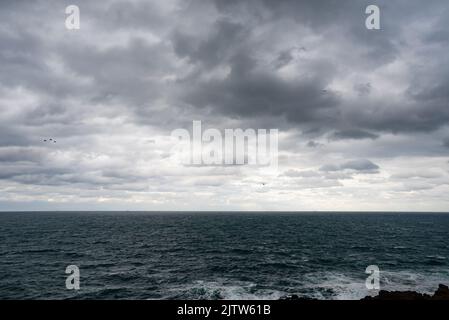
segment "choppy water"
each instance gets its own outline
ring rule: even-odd
[[[0,298],[37,299],[91,298],[100,299],[276,299],[289,293],[324,299],[357,299],[372,293],[365,288],[365,269],[368,265],[377,264],[381,270],[381,288],[400,290],[408,289],[432,293],[439,283],[449,283],[449,214],[299,214],[277,213],[268,214],[254,213],[180,213],[176,214],[158,213],[42,213],[0,213]],[[72,264],[79,266],[81,275],[81,289],[77,292],[65,289],[65,267]]]

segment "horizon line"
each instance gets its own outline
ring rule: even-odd
[[[402,214],[429,213],[434,213],[449,214],[449,211],[394,211],[368,210],[364,211],[350,210],[345,211],[339,210],[340,211],[318,210],[288,210],[290,211],[280,210],[0,210],[0,213],[28,213],[51,212],[69,212],[67,213],[75,212],[86,213],[97,212],[134,213],[132,212],[139,213],[373,213]]]

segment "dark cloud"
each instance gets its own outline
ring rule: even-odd
[[[339,181],[360,173],[377,173],[381,162],[383,170],[396,170],[397,162],[386,168],[379,158],[401,161],[411,156],[420,158],[417,166],[447,154],[449,113],[449,68],[447,20],[449,6],[446,0],[420,1],[416,0],[376,1],[381,9],[381,31],[365,29],[365,9],[372,1],[223,0],[207,1],[76,1],[81,10],[81,30],[69,31],[64,28],[64,9],[72,1],[38,0],[34,1],[0,1],[0,187],[2,191],[0,203],[38,196],[28,189],[14,186],[39,186],[45,198],[45,186],[53,186],[52,192],[69,197],[107,197],[123,198],[123,190],[132,192],[136,202],[181,203],[177,196],[185,191],[192,198],[189,187],[226,190],[219,194],[230,204],[246,187],[242,172],[245,168],[219,174],[212,167],[200,173],[201,168],[184,168],[180,172],[169,166],[170,151],[165,138],[175,128],[190,128],[192,120],[202,120],[205,126],[220,128],[279,128],[283,176],[298,184],[292,186],[278,186],[292,192],[298,187],[309,188],[343,187]],[[138,193],[147,190],[150,183],[151,192],[164,194],[139,198]],[[57,139],[58,143],[51,146],[42,144],[42,140],[49,137]],[[96,190],[91,195],[82,190]]]
[[[278,69],[286,66],[296,59],[294,57],[302,52],[304,52],[308,50],[304,47],[294,47],[281,51],[274,62],[274,66]]]
[[[410,80],[407,91],[398,101],[366,101],[349,115],[343,113],[353,103],[343,94],[327,88],[348,68],[353,68],[353,72],[369,72],[401,58],[398,50],[409,50],[404,25],[410,19],[427,19],[441,5],[441,1],[431,1],[425,10],[415,11],[418,2],[398,2],[394,5],[385,1],[378,1],[382,14],[382,31],[376,32],[364,28],[364,8],[372,2],[334,1],[291,1],[283,0],[275,3],[271,1],[215,1],[215,17],[208,5],[196,0],[173,12],[153,3],[141,2],[125,3],[114,1],[102,6],[86,1],[80,3],[87,21],[100,31],[125,32],[130,36],[122,42],[105,48],[99,43],[84,41],[75,35],[71,41],[53,42],[34,29],[26,28],[0,33],[2,43],[1,70],[3,86],[24,86],[33,91],[49,95],[48,100],[29,118],[39,119],[39,114],[54,114],[72,117],[61,98],[75,97],[91,103],[124,102],[139,117],[151,122],[155,101],[166,101],[172,108],[187,107],[245,121],[271,118],[273,123],[281,123],[279,119],[286,119],[287,127],[304,126],[321,128],[322,133],[335,129],[345,133],[340,127],[359,127],[361,131],[396,132],[431,131],[439,128],[449,120],[447,108],[447,65],[440,70],[431,83],[428,78],[434,69],[417,61],[421,66],[415,78],[423,78],[422,82]],[[286,40],[278,30],[293,27],[302,32],[322,37],[322,45],[344,40],[347,47],[336,55],[345,54],[350,63],[334,60],[315,47],[308,48],[299,41]],[[34,11],[41,12],[51,5],[48,17],[65,8],[63,3],[39,1],[29,7],[20,2],[15,7],[9,4],[8,9],[29,17]],[[48,63],[54,56],[60,59],[67,71],[88,81],[84,84],[79,81],[71,81],[63,74],[58,74]],[[371,94],[373,84],[369,82],[357,82],[352,86],[361,97]],[[192,65],[190,72],[180,74],[174,60],[176,56]],[[278,71],[288,65],[301,75],[286,79]],[[438,29],[434,33],[428,31],[422,39],[444,39],[444,30]],[[152,43],[136,31],[149,32],[162,38],[161,42]],[[260,37],[258,30],[264,30],[264,37],[274,45],[271,49]],[[177,81],[169,84],[163,79],[176,74]],[[201,20],[194,12],[212,12]],[[305,58],[308,68],[301,73]],[[215,72],[224,74],[219,77],[209,76]],[[271,55],[270,62],[265,61],[264,55]],[[167,14],[180,21],[167,19]],[[26,18],[19,20],[23,26]],[[436,26],[442,25],[439,18]],[[50,22],[57,18],[50,16]]]
[[[321,119],[325,121],[331,118],[335,112],[335,107],[338,103],[338,97],[331,93],[326,93],[321,90],[328,84],[322,79],[317,78],[309,80],[287,81],[268,73],[260,72],[250,66],[256,63],[246,55],[240,55],[233,58],[231,62],[231,72],[228,78],[222,80],[210,81],[206,83],[191,83],[183,96],[183,100],[200,108],[211,108],[221,114],[233,117],[252,117],[266,115],[284,117],[289,121],[299,123]]]
[[[358,160],[353,160],[342,163],[337,165],[333,164],[331,164],[325,165],[320,168],[320,171],[331,172],[336,171],[351,170],[356,171],[362,173],[377,173],[379,168],[380,167],[369,160],[365,159],[360,159]]]
[[[236,47],[249,36],[247,28],[244,25],[227,20],[218,20],[212,27],[210,32],[205,39],[198,38],[197,34],[183,34],[182,30],[178,30],[172,35],[172,40],[176,54],[181,57],[186,57],[193,63],[200,63],[202,67],[206,69],[215,67],[219,64],[229,59],[231,55],[235,54]]]
[[[371,91],[371,84],[369,83],[361,83],[363,84],[358,84],[354,85],[354,90],[361,96],[369,95]]]
[[[314,141],[311,141],[307,142],[307,147],[311,148],[315,148],[321,146],[321,144]]]
[[[449,138],[445,139],[444,138],[443,145],[447,148],[449,148]]]
[[[376,139],[380,136],[367,131],[356,129],[347,129],[349,130],[344,130],[335,132],[331,137],[334,140],[355,139],[355,140],[368,139]]]
[[[436,130],[447,122],[447,92],[444,78],[431,87],[410,81],[408,88],[396,101],[380,101],[376,99],[358,102],[357,111],[352,108],[353,102],[337,92],[326,90],[328,86],[340,76],[338,69],[343,67],[356,69],[359,73],[370,72],[400,59],[400,50],[410,50],[406,39],[408,35],[402,25],[408,23],[407,18],[424,19],[436,12],[441,2],[435,0],[422,12],[413,11],[417,3],[399,2],[394,6],[384,1],[378,2],[382,13],[382,31],[376,32],[364,28],[364,8],[371,3],[362,1],[356,4],[350,1],[335,2],[331,1],[316,2],[310,1],[284,1],[273,3],[269,1],[251,1],[243,3],[236,1],[216,1],[216,5],[222,15],[204,38],[176,33],[173,39],[176,52],[181,57],[188,58],[196,67],[194,73],[183,82],[178,83],[181,93],[180,100],[197,108],[208,109],[229,117],[246,120],[250,118],[268,116],[288,119],[289,126],[305,125],[328,130],[341,126],[360,127],[359,137],[374,138],[379,134],[371,131],[407,132]],[[300,32],[304,27],[311,28],[311,34],[340,38],[349,45],[341,54],[352,61],[346,67],[346,61],[340,61],[338,65],[330,59],[316,58],[308,63],[314,64],[306,78],[283,79],[276,70],[292,64],[304,52],[310,51],[298,41],[289,43],[276,39],[276,28],[284,25],[290,27],[291,20]],[[254,29],[265,28],[267,36],[283,49],[278,51],[265,47],[255,34]],[[354,83],[353,88],[361,98],[372,94],[373,83]],[[223,67],[230,72],[219,79],[213,79],[201,77],[213,69]],[[265,54],[272,54],[274,69],[270,69],[261,58]],[[425,65],[419,69],[428,76],[433,71],[432,67]],[[245,26],[240,20],[241,16],[251,17]],[[337,39],[325,38],[322,43],[333,43]],[[343,114],[348,107],[352,114]],[[442,72],[441,77],[447,77],[448,72]],[[231,22],[234,16],[240,23]],[[422,62],[412,61],[417,64]]]
[[[45,154],[43,150],[35,149],[23,148],[19,148],[0,148],[0,162],[16,162],[27,161],[36,162],[43,159],[44,155]]]

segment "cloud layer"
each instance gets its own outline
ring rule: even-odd
[[[366,30],[364,9],[373,1],[218,0],[162,1],[21,1],[0,1],[0,210],[35,209],[246,210],[448,210],[449,96],[449,30],[447,23],[449,4],[445,0],[419,1],[415,0],[375,1],[381,10],[381,30]],[[179,128],[190,128],[193,120],[201,120],[206,128],[279,128],[279,174],[266,176],[259,170],[245,166],[215,167],[186,167],[172,161],[170,131]],[[81,30],[65,29],[65,7],[77,3],[81,12]],[[43,141],[51,138],[58,142],[51,144]]]

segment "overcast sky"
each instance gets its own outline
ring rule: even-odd
[[[0,210],[340,210],[449,211],[449,2],[445,0],[346,1],[324,0],[198,1],[194,0],[124,1],[46,1],[0,0]],[[221,129],[228,128],[279,129],[279,166],[277,175],[265,175],[257,168],[246,166],[184,166],[172,160],[170,132],[178,128],[190,129],[194,120],[201,120],[204,127]],[[81,13],[81,30],[67,30],[65,26],[65,7],[71,4],[79,5]],[[365,7],[374,3],[381,8],[381,30],[366,30]],[[43,142],[51,137],[58,143]]]

